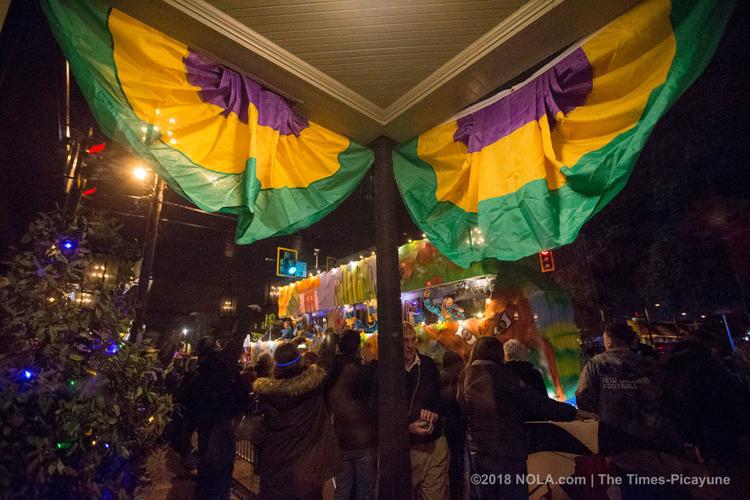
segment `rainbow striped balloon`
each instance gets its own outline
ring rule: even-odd
[[[256,82],[98,0],[43,0],[43,8],[55,35],[71,65],[75,77],[103,132],[148,160],[176,191],[205,211],[219,211],[238,214],[237,243],[250,243],[262,238],[289,233],[318,221],[342,202],[360,182],[372,162],[373,155],[371,151],[296,114],[284,98],[263,88]]]
[[[486,258],[513,260],[574,241],[582,225],[612,200],[624,187],[640,153],[657,121],[704,69],[715,50],[733,6],[730,0],[646,0],[567,52],[523,84],[484,102],[477,110],[428,131],[401,147],[394,155],[394,168],[399,187],[413,219],[440,251],[463,268]]]

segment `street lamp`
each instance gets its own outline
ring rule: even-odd
[[[132,173],[135,178],[140,181],[144,181],[148,178],[149,174],[149,170],[144,167],[140,165],[139,165],[134,168]]]
[[[184,327],[182,330],[182,332],[183,336],[187,336],[188,332],[188,328]]]

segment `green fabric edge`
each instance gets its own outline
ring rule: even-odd
[[[412,218],[438,249],[458,265],[465,268],[482,259],[491,258],[513,261],[545,249],[555,248],[573,242],[584,223],[601,210],[624,188],[641,151],[656,123],[705,68],[713,55],[734,4],[728,0],[679,0],[669,14],[676,32],[677,50],[665,83],[653,90],[639,122],[630,130],[616,137],[602,148],[584,155],[575,166],[561,169],[569,180],[561,189],[548,191],[544,178],[532,181],[514,193],[479,202],[479,214],[467,212],[448,202],[436,202],[437,184],[434,169],[417,156],[418,138],[413,139],[393,153],[394,171],[399,188]],[[485,239],[483,246],[466,243],[474,227],[481,230]],[[615,159],[615,166],[601,168],[607,159]],[[500,212],[499,220],[491,216]]]
[[[54,35],[69,61],[75,78],[103,133],[148,161],[158,174],[164,177],[172,189],[204,211],[230,213],[239,215],[236,238],[238,243],[249,243],[271,236],[291,233],[316,222],[336,208],[355,189],[371,165],[374,157],[371,151],[351,141],[346,149],[338,155],[340,169],[330,176],[314,182],[306,188],[258,189],[260,183],[255,176],[255,158],[249,158],[246,171],[240,174],[229,174],[211,171],[191,161],[185,154],[166,145],[157,138],[148,145],[142,142],[142,127],[152,130],[151,126],[137,118],[121,88],[113,54],[113,42],[108,27],[108,20],[111,9],[104,3],[98,1],[72,2],[65,6],[57,0],[42,0],[42,6]],[[280,205],[278,199],[291,204],[280,203],[286,207],[312,206],[311,201],[324,202],[324,206],[315,207],[313,214],[297,217],[284,227],[275,229],[259,220],[269,216],[268,207]],[[85,46],[87,53],[92,54],[98,70],[105,78],[97,78],[97,73],[91,71],[90,64],[78,51],[79,46]],[[194,183],[204,182],[216,182],[208,190]],[[319,189],[332,189],[324,194],[302,193]]]
[[[333,175],[312,183],[306,188],[281,188],[261,190],[255,202],[255,216],[250,219],[251,214],[239,213],[236,242],[246,244],[268,237],[291,234],[320,220],[339,206],[358,186],[374,159],[373,151],[351,141],[349,147],[338,155],[340,169]],[[266,223],[274,212],[279,210],[282,205],[287,213],[292,207],[298,211],[297,221],[279,230]],[[305,207],[310,211],[309,215],[300,215],[305,212]]]

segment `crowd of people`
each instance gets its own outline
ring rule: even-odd
[[[529,444],[524,421],[598,420],[599,454],[609,457],[627,456],[627,460],[606,460],[606,470],[619,475],[648,471],[666,474],[677,464],[690,463],[733,470],[746,466],[750,457],[750,393],[713,354],[706,338],[697,335],[677,344],[669,357],[657,361],[653,352],[637,348],[636,334],[625,324],[608,325],[604,332],[604,352],[594,356],[584,366],[576,393],[577,407],[549,398],[541,373],[528,362],[529,350],[515,339],[503,343],[495,337],[479,337],[466,361],[452,351],[444,352],[441,365],[418,351],[415,326],[404,322],[404,367],[412,488],[416,499],[526,499],[530,493],[526,478]],[[261,355],[253,367],[240,371],[241,339],[234,339],[220,351],[208,336],[199,343],[197,364],[176,369],[174,387],[178,408],[172,426],[171,443],[186,458],[190,456],[190,434],[198,432],[197,480],[196,499],[229,499],[237,422],[244,414],[250,422],[250,434],[255,453],[254,470],[260,477],[260,499],[321,499],[325,483],[333,483],[335,500],[375,499],[378,464],[378,416],[377,361],[362,360],[359,331],[346,330],[338,334],[329,331],[315,352],[303,352],[304,335],[280,343],[273,352]],[[622,485],[622,498],[676,498],[685,494],[677,486]],[[476,474],[512,477],[512,481],[488,481],[472,485],[469,478]]]

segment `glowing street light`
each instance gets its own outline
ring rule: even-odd
[[[139,165],[135,167],[133,171],[133,175],[137,180],[141,181],[145,181],[148,177],[149,173],[148,169],[144,168],[144,167]]]
[[[188,330],[187,328],[183,328],[182,331],[183,336],[186,336],[188,334]]]

